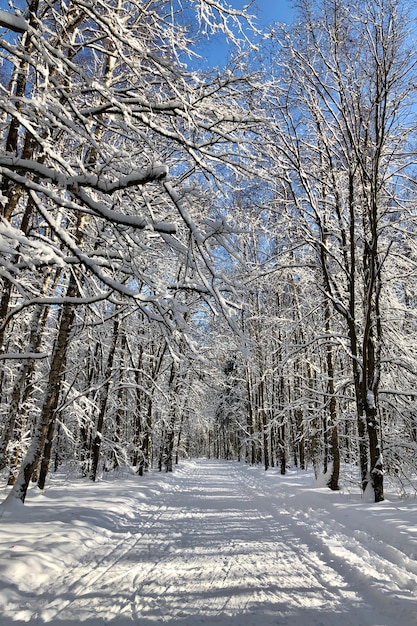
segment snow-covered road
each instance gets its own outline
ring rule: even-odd
[[[147,626],[165,622],[181,626],[269,626],[276,625],[307,626],[409,626],[417,624],[417,517],[417,502],[388,500],[375,506],[356,495],[312,488],[310,475],[294,472],[285,477],[241,464],[205,460],[184,462],[172,475],[151,474],[142,480],[126,476],[122,481],[56,484],[42,494],[32,490],[26,510],[4,515],[0,523],[0,625],[39,624],[100,626],[106,624]]]

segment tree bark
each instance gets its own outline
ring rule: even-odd
[[[47,440],[47,435],[52,438],[53,434],[61,382],[69,343],[69,336],[75,313],[74,308],[70,305],[64,305],[61,314],[58,333],[56,338],[48,380],[42,408],[35,431],[35,434],[21,468],[13,490],[14,497],[18,498],[24,503],[28,486],[34,472],[37,467],[46,443],[49,447],[51,440]],[[68,288],[68,294],[74,295],[78,292],[78,288],[72,276]],[[49,458],[42,468],[42,488],[44,484],[49,463]]]
[[[112,381],[113,365],[119,333],[120,324],[120,320],[115,319],[113,326],[112,340],[110,345],[105,373],[105,383],[101,392],[101,399],[99,407],[99,411],[95,428],[95,435],[92,442],[91,464],[90,479],[96,481],[99,462],[105,416],[107,405],[110,386]]]

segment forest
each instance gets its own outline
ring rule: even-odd
[[[2,480],[12,487],[8,496],[24,501],[31,482],[43,490],[51,472],[64,467],[89,480],[128,466],[141,476],[151,468],[170,472],[180,457],[232,460],[280,470],[311,467],[336,492],[347,466],[364,492],[371,489],[375,502],[384,501],[384,480],[389,475],[400,493],[417,490],[417,253],[416,32],[411,2],[396,0],[297,0],[294,22],[259,31],[254,3],[237,10],[224,0],[16,0],[0,13],[0,468]],[[230,53],[223,67],[212,67],[201,51],[211,37],[228,41]]]

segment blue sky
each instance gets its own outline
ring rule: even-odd
[[[293,14],[293,10],[290,5],[290,0],[257,0],[256,3],[259,9],[262,25],[267,25],[273,22],[290,22]],[[243,4],[238,0],[234,0],[230,3],[234,6],[238,6]]]
[[[292,0],[256,0],[254,5],[250,12],[257,15],[259,19],[257,25],[261,28],[265,28],[275,22],[280,22],[291,23],[295,11],[291,8]],[[204,55],[203,65],[205,61],[212,65],[223,65],[227,61],[228,53],[228,47],[224,37],[218,36],[207,43],[200,47],[200,53]],[[239,10],[248,3],[248,0],[226,0],[225,3]]]

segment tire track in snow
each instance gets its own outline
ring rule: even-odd
[[[137,587],[136,604],[133,614],[135,619],[156,613],[159,620],[183,619],[192,616],[195,621],[195,610],[197,602],[201,614],[216,614],[225,610],[231,599],[230,595],[223,599],[222,591],[230,577],[234,555],[234,543],[224,546],[217,517],[214,517],[215,523],[211,529],[210,507],[207,509],[197,506],[205,501],[207,491],[213,488],[213,483],[207,484],[207,476],[201,479],[204,474],[197,470],[196,474],[189,476],[176,489],[173,501],[177,500],[177,494],[181,491],[181,505],[179,509],[173,502],[167,516],[167,527],[171,527],[171,535],[177,536],[177,546],[173,552],[164,559],[160,559],[144,577],[138,576],[135,582]],[[225,492],[224,477],[219,481],[220,491]],[[190,594],[194,598],[190,609]],[[207,537],[213,542],[211,548],[206,547],[211,545]]]
[[[349,536],[347,530],[342,527],[342,531],[335,530],[340,524],[334,523],[330,524],[315,514],[307,516],[304,512],[295,516],[299,519],[298,524],[306,530],[311,538],[310,544],[314,545],[325,561],[332,564],[333,568],[347,580],[350,586],[360,590],[363,596],[369,603],[380,607],[391,620],[393,624],[417,624],[417,605],[416,601],[417,577],[414,573],[416,563],[411,563],[404,554],[397,550],[382,545],[374,539],[361,531],[356,532],[366,540],[366,548],[355,537],[355,532]],[[403,609],[404,600],[408,600],[414,605],[409,612]],[[390,556],[403,561],[400,566],[392,560]]]
[[[315,555],[309,555],[307,544],[302,546],[293,531],[291,517],[287,515],[283,538],[282,514],[277,522],[270,513],[267,500],[255,494],[248,498],[248,487],[241,472],[233,470],[233,465],[205,465],[195,475],[182,478],[182,498],[186,500],[186,506],[176,515],[182,523],[182,534],[189,534],[190,554],[175,554],[157,564],[152,573],[152,579],[145,581],[138,591],[139,602],[134,617],[157,617],[162,621],[181,619],[181,623],[193,624],[197,614],[219,623],[228,616],[239,617],[239,623],[259,623],[261,614],[263,623],[284,623],[289,614],[294,624],[294,612],[300,611],[300,623],[305,623],[305,612],[309,611],[310,623],[319,623],[312,620],[315,612],[323,623],[334,624],[334,609],[346,600],[346,590],[342,595],[337,582],[343,587],[343,579],[334,582],[335,573],[330,567],[326,579],[322,575],[322,570],[328,566]],[[197,512],[200,499],[204,502],[198,543],[192,546],[192,534],[186,523],[191,511]],[[207,543],[205,535],[209,534],[210,511],[215,511],[217,518],[217,532],[213,549],[204,555],[205,559],[198,560],[198,549],[203,550]],[[352,602],[360,603],[360,597],[351,592]],[[269,612],[271,621],[265,622],[265,616]],[[235,523],[234,515],[238,517],[239,525]],[[163,598],[158,605],[158,593]],[[358,623],[354,620],[344,622],[350,624]],[[210,490],[217,495],[210,497]],[[322,610],[328,611],[327,619]],[[206,575],[209,567],[211,575]],[[225,538],[220,540],[222,532]]]
[[[115,538],[120,529],[106,537],[98,557],[93,546],[89,560],[72,569],[53,586],[54,600],[48,600],[33,616],[43,623],[100,625],[108,621],[118,626],[148,626],[168,622],[176,626],[260,626],[308,625],[335,626],[411,626],[417,623],[414,613],[394,604],[396,597],[409,599],[412,608],[412,590],[400,590],[402,566],[406,556],[394,547],[382,546],[380,537],[367,542],[368,553],[360,547],[361,528],[351,537],[339,511],[337,519],[328,520],[320,504],[324,495],[306,488],[297,496],[284,486],[277,492],[273,475],[232,462],[186,462],[171,476],[163,478],[170,485],[171,491],[157,491],[144,510],[136,510],[138,530]],[[384,565],[392,584],[381,588],[381,572],[369,565],[372,556],[369,545]],[[415,563],[410,561],[408,572],[414,576]]]
[[[317,597],[317,604],[321,607],[327,606],[340,609],[347,596],[352,604],[360,602],[360,597],[355,590],[346,591],[343,577],[331,567],[328,563],[323,561],[317,551],[312,552],[308,535],[300,534],[298,524],[294,522],[294,514],[284,501],[284,507],[279,509],[274,501],[274,495],[266,491],[266,484],[262,481],[255,481],[249,480],[253,491],[253,500],[263,514],[259,516],[273,521],[269,531],[276,543],[276,562],[281,571],[278,580],[280,589],[293,586],[296,578],[298,589],[301,593],[293,598],[293,602],[302,608],[306,606],[305,598],[302,591],[306,594],[312,591]],[[237,478],[242,482],[243,491],[247,493],[248,485],[245,474],[238,472]],[[287,554],[289,544],[293,557],[289,559]],[[272,583],[269,574],[266,578],[267,583]],[[310,600],[310,606],[315,605],[314,601]],[[283,537],[283,527],[286,531]]]
[[[55,599],[46,603],[34,617],[39,618],[48,622],[76,612],[76,606],[91,594],[99,589],[103,590],[112,588],[116,584],[126,579],[126,575],[130,568],[126,568],[125,562],[129,561],[129,557],[140,545],[144,543],[153,525],[165,513],[165,507],[153,512],[149,520],[145,522],[138,533],[124,533],[122,538],[115,541],[109,536],[104,544],[107,550],[97,558],[97,551],[100,546],[94,546],[91,551],[90,558],[84,564],[75,564],[59,583],[54,593]],[[71,596],[64,601],[61,596]],[[137,564],[129,566],[136,569]]]
[[[177,510],[172,506],[170,524],[179,539],[180,544],[172,555],[156,564],[152,573],[153,579],[148,577],[138,589],[135,617],[150,615],[156,610],[161,621],[169,621],[175,618],[196,620],[196,612],[207,617],[217,616],[225,612],[235,614],[248,605],[247,598],[241,603],[242,589],[236,588],[246,585],[245,593],[247,597],[252,588],[258,591],[258,583],[253,578],[250,568],[242,566],[240,562],[236,563],[240,544],[236,539],[232,540],[229,536],[227,543],[222,537],[222,531],[227,531],[228,515],[222,515],[219,522],[219,511],[228,511],[231,502],[242,499],[242,493],[232,495],[237,485],[235,477],[230,481],[224,478],[224,474],[207,478],[205,468],[181,482],[182,507]],[[211,489],[215,491],[217,496],[207,496]],[[222,497],[225,504],[221,505]]]
[[[303,495],[304,503],[297,497],[298,508],[287,505],[292,501],[286,493],[285,503],[288,513],[294,521],[296,533],[305,544],[314,549],[322,563],[331,568],[343,582],[343,588],[348,588],[357,596],[362,597],[363,603],[374,609],[370,624],[388,624],[406,626],[417,625],[417,564],[401,550],[389,545],[380,538],[376,539],[368,533],[374,528],[375,521],[367,520],[365,510],[363,523],[369,532],[352,528],[335,519],[329,519],[329,509],[315,508],[316,500],[320,500],[320,491],[306,489]],[[273,497],[267,492],[265,481],[253,476],[250,479],[250,486],[262,498],[270,498],[271,510],[279,515],[278,507],[280,496]],[[306,558],[307,568],[311,559],[311,552]],[[410,608],[404,608],[404,600],[408,600]],[[388,538],[389,532],[384,534],[380,528],[380,535]],[[362,545],[360,539],[366,543],[367,549]],[[319,570],[316,575],[323,576]],[[324,491],[330,497],[330,491]]]

